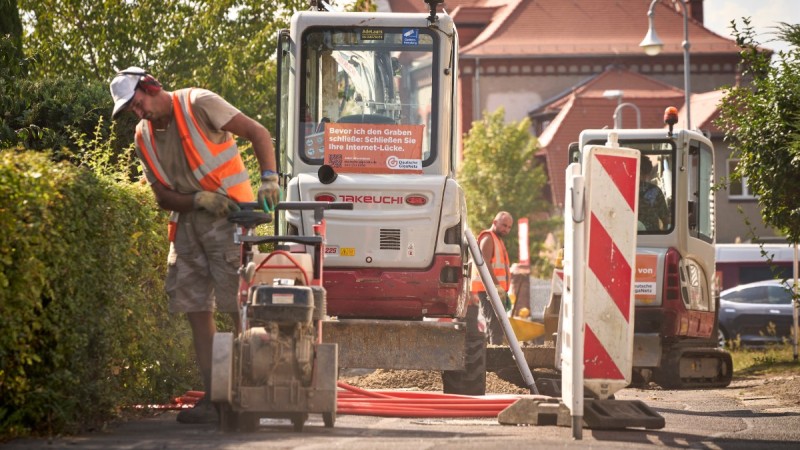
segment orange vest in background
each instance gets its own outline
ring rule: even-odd
[[[494,251],[491,260],[487,262],[487,267],[492,270],[498,282],[498,284],[503,290],[508,291],[510,282],[509,263],[509,258],[504,244],[495,233],[490,230],[485,230],[480,233],[478,240],[479,244],[484,236],[488,234],[494,242]],[[471,282],[471,292],[475,293],[487,291],[481,279],[477,266],[473,263]]]

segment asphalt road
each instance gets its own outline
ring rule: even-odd
[[[311,415],[302,433],[293,432],[289,421],[263,419],[261,428],[253,433],[221,433],[213,426],[177,424],[174,411],[164,412],[156,417],[119,424],[105,431],[66,438],[17,440],[4,444],[5,449],[117,449],[184,449],[188,450],[227,449],[415,449],[440,448],[444,449],[545,448],[596,448],[609,449],[658,447],[716,449],[800,449],[800,407],[781,406],[777,399],[767,396],[747,396],[746,388],[736,387],[727,389],[682,391],[624,389],[616,394],[616,399],[641,400],[665,418],[666,426],[661,430],[630,429],[607,431],[584,429],[582,440],[573,440],[571,428],[554,426],[515,426],[499,425],[495,419],[409,419],[360,416],[338,416],[335,428],[324,428],[320,415]]]

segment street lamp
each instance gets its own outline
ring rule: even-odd
[[[621,117],[620,110],[626,107],[631,107],[635,110],[637,117],[637,128],[641,128],[641,116],[639,108],[635,104],[626,102],[626,103],[621,102],[624,95],[624,90],[613,89],[611,90],[605,90],[602,95],[605,98],[618,101],[612,117],[614,122],[614,129],[621,129]]]
[[[682,45],[684,56],[684,82],[686,113],[686,128],[691,130],[690,99],[691,94],[690,81],[690,55],[689,53],[690,45],[688,37],[688,13],[685,0],[678,0],[682,8],[683,18],[684,41]],[[642,47],[646,54],[653,56],[658,54],[663,47],[663,43],[658,37],[655,31],[654,24],[654,10],[655,4],[661,0],[652,0],[648,12],[649,28],[647,34],[639,45]]]
[[[641,129],[641,116],[639,108],[635,104],[626,102],[627,103],[621,103],[616,107],[612,117],[613,117],[615,129],[622,129],[622,118],[620,112],[624,107],[631,107],[635,110],[636,114],[637,122],[637,129]]]

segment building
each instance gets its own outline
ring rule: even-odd
[[[532,122],[532,133],[540,138],[541,150],[537,156],[547,167],[550,181],[549,195],[557,213],[563,205],[563,180],[567,162],[567,145],[577,140],[580,129],[610,127],[615,109],[620,102],[635,104],[640,112],[642,127],[661,127],[664,108],[670,106],[684,107],[683,9],[672,0],[661,0],[655,5],[654,20],[665,49],[657,56],[647,56],[639,46],[648,28],[649,0],[445,0],[442,7],[451,15],[458,29],[461,44],[460,59],[461,129],[465,134],[484,112],[504,107],[507,121],[517,121],[529,116]],[[718,35],[703,27],[703,0],[688,0],[693,126],[710,133],[717,153],[716,167],[718,180],[729,173],[730,153],[713,123],[720,88],[737,83],[738,76],[739,49],[733,40]],[[719,242],[750,241],[749,223],[755,224],[756,236],[775,235],[763,226],[755,199],[747,194],[746,183],[717,193],[718,221],[727,225],[718,229]],[[423,0],[384,0],[376,2],[379,10],[428,12]],[[624,127],[633,127],[634,108],[621,109]],[[604,91],[619,91],[623,97],[603,96]],[[676,127],[685,126],[685,113]]]

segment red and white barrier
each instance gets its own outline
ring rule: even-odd
[[[639,150],[618,147],[615,136],[612,132],[609,147],[591,146],[584,149],[583,165],[571,164],[566,173],[564,279],[558,347],[561,357],[563,400],[572,413],[573,437],[580,439],[583,413],[583,387],[588,388],[600,398],[607,398],[630,383],[633,351],[634,280],[636,249],[639,169]]]
[[[601,398],[605,398],[628,385],[631,377],[633,346],[634,283],[636,250],[639,167],[639,150],[608,147],[594,147],[589,150],[584,171],[587,189],[586,238],[586,259],[584,315],[585,325],[584,370],[585,386]]]

